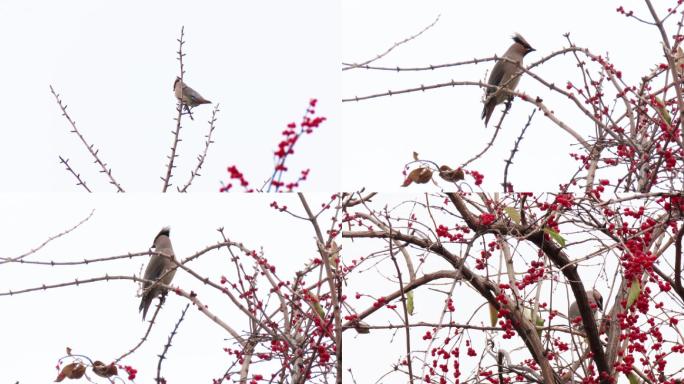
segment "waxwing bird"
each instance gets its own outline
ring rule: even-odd
[[[197,91],[196,91],[190,87],[185,84],[178,76],[174,83],[174,92],[176,97],[185,107],[192,120],[192,115],[190,109],[199,105],[204,104],[209,104],[212,102],[202,97]]]
[[[506,92],[506,90],[514,91],[520,81],[521,69],[518,67],[522,66],[524,56],[529,53],[536,50],[520,35],[516,33],[513,37],[514,42],[508,49],[502,57],[508,60],[499,59],[492,70],[487,83],[496,87],[487,87],[482,114],[481,118],[485,120],[485,127],[486,127],[495,107],[499,104],[505,101],[509,103],[513,96],[510,92]],[[507,109],[511,107],[508,103]],[[502,89],[496,88],[497,87],[502,87]]]
[[[151,280],[143,282],[143,291],[139,309],[143,314],[143,321],[151,303],[155,298],[161,295],[163,300],[167,290],[149,281],[159,281],[166,285],[170,284],[176,271],[175,264],[175,256],[169,236],[170,234],[170,227],[164,227],[155,238],[152,247],[157,254],[152,255],[146,268],[144,275],[144,280]]]
[[[596,314],[599,310],[603,310],[603,299],[600,293],[595,289],[586,292],[589,303],[592,308],[592,312],[595,318]],[[581,316],[577,302],[575,301],[570,305],[568,313],[568,318],[572,323],[577,317]]]

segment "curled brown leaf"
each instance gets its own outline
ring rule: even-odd
[[[86,367],[80,363],[74,362],[64,366],[55,381],[56,382],[62,382],[65,378],[72,379],[78,379],[82,377],[85,373]]]
[[[401,187],[405,187],[413,183],[420,184],[424,184],[430,181],[432,177],[432,170],[428,168],[424,167],[420,167],[415,169],[410,172]]]
[[[99,376],[107,378],[113,376],[117,375],[118,373],[117,367],[113,363],[106,365],[100,361],[94,361],[92,371]]]
[[[450,182],[454,182],[459,181],[464,179],[464,173],[461,168],[453,169],[446,165],[442,165],[439,169],[440,170],[439,175],[443,180]]]

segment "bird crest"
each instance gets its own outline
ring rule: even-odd
[[[153,246],[151,247],[154,247],[154,244],[159,237],[162,236],[170,236],[170,226],[164,226],[155,238],[153,242]]]
[[[532,48],[530,44],[523,38],[521,34],[517,33],[515,33],[512,37],[512,38],[516,43],[520,44],[526,48],[526,49],[530,49]]]

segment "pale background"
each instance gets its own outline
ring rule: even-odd
[[[185,81],[209,100],[221,104],[214,140],[201,176],[189,191],[218,191],[221,180],[227,180],[226,167],[236,163],[255,188],[270,176],[273,168],[272,154],[281,138],[281,132],[290,121],[299,122],[311,98],[319,98],[318,114],[329,118],[313,135],[302,138],[288,162],[292,179],[298,177],[300,169],[311,168],[310,179],[301,186],[311,190],[336,190],[339,186],[338,172],[340,160],[338,104],[339,94],[339,13],[337,3],[308,0],[239,2],[201,1],[66,1],[32,0],[0,3],[0,33],[3,37],[2,81],[0,131],[0,191],[79,191],[74,179],[57,160],[59,155],[71,159],[72,166],[84,177],[88,186],[97,191],[113,191],[86,150],[63,117],[49,89],[50,83],[60,93],[80,131],[96,147],[126,191],[160,192],[176,114],[172,85],[179,72],[176,50],[182,24],[185,28]],[[194,121],[185,120],[173,184],[185,182],[203,146],[212,106],[197,107]]]
[[[588,47],[594,54],[608,55],[627,83],[635,83],[656,64],[664,62],[658,30],[615,12],[620,5],[651,21],[645,3],[636,1],[592,1],[584,0],[569,2],[530,1],[516,2],[492,1],[423,1],[419,2],[384,0],[372,1],[350,0],[342,2],[342,61],[354,63],[374,58],[394,44],[419,32],[442,14],[438,24],[416,39],[399,47],[372,65],[392,67],[428,66],[502,55],[512,42],[510,36],[519,31],[537,51],[524,58],[527,64],[568,45],[562,34],[569,32],[575,44]],[[481,119],[483,89],[473,86],[460,86],[354,102],[343,103],[344,137],[343,189],[348,190],[364,186],[371,190],[396,191],[404,179],[402,172],[404,165],[412,160],[412,151],[418,152],[422,158],[456,167],[479,152],[490,139],[504,106],[497,107],[486,130]],[[568,155],[578,147],[570,147],[574,139],[537,112],[508,174],[517,190],[549,191],[568,180],[568,169],[574,170],[579,165]],[[342,72],[342,98],[349,98],[453,81],[484,81],[493,65],[492,61],[480,64],[417,72],[374,71],[358,69]],[[516,99],[492,150],[470,168],[485,174],[483,190],[501,190],[504,164],[517,137],[535,106]],[[580,116],[565,98],[557,96],[530,77],[523,77],[517,90],[542,98],[558,117],[586,137],[595,130],[586,117]],[[563,88],[569,79],[578,85],[581,79],[573,55],[567,54],[534,69],[535,73]],[[656,6],[661,13],[676,2],[656,2]],[[435,185],[411,186],[411,190],[435,190]],[[474,186],[473,179],[467,176],[468,183]]]
[[[37,247],[48,238],[73,226],[95,209],[94,217],[71,233],[54,241],[26,260],[43,261],[75,261],[147,251],[162,226],[171,225],[171,239],[177,258],[182,259],[223,240],[216,229],[222,226],[227,237],[257,251],[262,250],[282,279],[292,280],[295,272],[318,255],[312,226],[307,222],[278,211],[269,206],[273,200],[303,215],[297,195],[231,195],[182,196],[147,194],[107,195],[4,195],[0,201],[0,233],[4,234],[0,252],[0,257],[15,257]],[[137,283],[126,280],[93,283],[11,296],[0,296],[0,341],[0,383],[49,383],[57,377],[56,364],[69,346],[74,354],[83,354],[108,363],[136,345],[147,328],[138,311]],[[211,379],[220,377],[233,359],[223,351],[223,347],[234,348],[230,335],[191,305],[162,366],[162,374],[172,383],[211,383]],[[43,266],[12,264],[0,264],[0,292],[110,275],[139,275],[144,270],[148,256],[81,266]],[[157,358],[188,300],[170,293],[159,315],[147,342],[134,354],[120,363],[138,368],[137,383],[151,383],[156,374]],[[183,271],[178,271],[172,283],[188,291],[194,291],[213,312],[242,334],[247,329],[245,319],[228,299]],[[191,263],[192,269],[216,282],[224,275],[233,276],[234,266],[226,249],[210,252]],[[306,195],[310,205],[316,212],[330,195]],[[253,366],[253,374],[271,372],[261,363]],[[148,312],[148,321],[155,309],[156,299]],[[251,263],[243,259],[246,270],[251,271]],[[107,382],[99,377],[96,382]]]

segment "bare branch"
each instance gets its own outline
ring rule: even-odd
[[[84,144],[88,151],[94,159],[96,164],[98,164],[100,168],[100,172],[106,174],[109,179],[109,181],[117,190],[117,192],[124,192],[124,190],[118,182],[113,178],[111,169],[107,168],[107,164],[102,161],[98,155],[99,151],[86,141],[84,137],[78,130],[75,123],[67,113],[66,111],[67,105],[63,104],[58,93],[54,89],[50,84],[50,90],[62,111],[62,114],[67,120],[72,127],[71,132],[77,135],[82,143]],[[77,177],[81,185],[85,186],[81,181],[79,177]],[[75,173],[67,167],[73,175]]]

